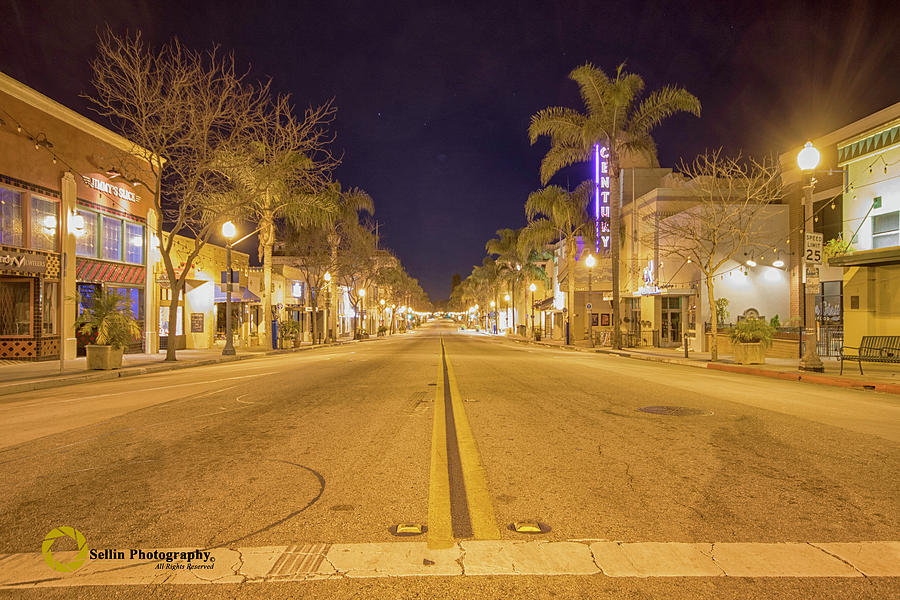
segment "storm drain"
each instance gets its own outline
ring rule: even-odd
[[[701,409],[676,406],[648,406],[637,409],[638,411],[652,414],[674,416],[688,416],[703,415],[707,416],[713,414],[712,412]]]

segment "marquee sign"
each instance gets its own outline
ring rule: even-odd
[[[609,157],[608,147],[597,145],[595,147],[595,223],[596,253],[608,253],[610,249],[610,207],[609,198],[610,194]]]

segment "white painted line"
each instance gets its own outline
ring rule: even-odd
[[[74,573],[63,574],[50,569],[39,553],[0,554],[0,588],[13,589],[105,585],[192,584],[294,581],[341,578],[368,578],[418,576],[535,575],[602,575],[618,577],[900,577],[900,542],[888,541],[825,543],[752,543],[600,542],[586,543],[570,541],[469,540],[445,549],[428,549],[425,541],[349,544],[324,544],[208,549],[210,559],[188,561],[130,558],[125,548],[123,558],[92,559]],[[54,552],[54,559],[64,563],[74,558],[76,552]],[[190,552],[198,548],[175,548],[160,552]]]

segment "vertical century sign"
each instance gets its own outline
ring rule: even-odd
[[[607,147],[595,144],[595,201],[596,253],[600,253],[602,247],[604,253],[608,253],[610,248],[610,206],[609,202],[610,190],[610,181],[608,161],[609,153]]]

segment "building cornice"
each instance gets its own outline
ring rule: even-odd
[[[59,120],[117,148],[136,156],[148,156],[150,152],[140,147],[127,139],[33,89],[0,71],[0,91],[5,93]]]

